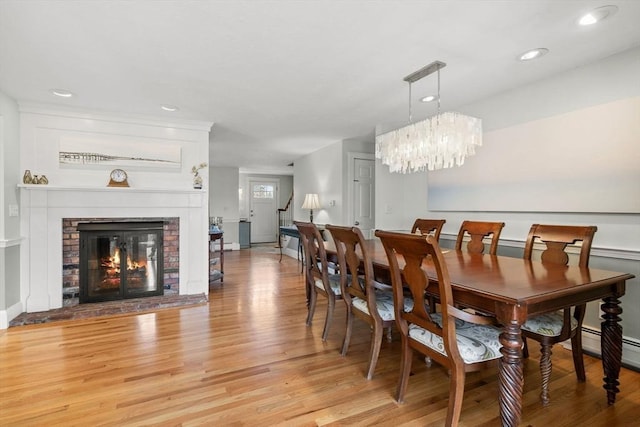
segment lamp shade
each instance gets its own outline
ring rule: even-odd
[[[302,209],[320,209],[321,207],[319,200],[318,194],[312,193],[307,193],[305,196],[304,203],[303,201]]]

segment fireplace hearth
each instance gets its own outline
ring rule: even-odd
[[[163,295],[163,221],[144,221],[142,222],[97,222],[79,223],[80,243],[79,279],[80,283],[79,302],[84,303],[107,301]]]

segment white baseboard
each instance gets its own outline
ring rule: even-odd
[[[636,369],[640,369],[640,341],[633,338],[623,336],[622,361],[623,364],[633,367]],[[585,351],[601,356],[601,333],[599,330],[583,326],[582,335],[582,346]],[[567,341],[561,345],[564,347],[570,349],[571,345],[571,341]]]
[[[0,329],[7,329],[9,326],[9,322],[19,315],[23,312],[23,307],[21,302],[17,302],[17,303],[13,305],[5,310],[0,310]]]
[[[283,255],[285,255],[291,257],[295,259],[299,259],[301,255],[299,251],[297,249],[287,248],[283,248],[282,251]]]
[[[227,251],[231,250],[232,251],[236,250],[240,250],[240,246],[238,242],[231,242],[229,243],[225,243],[224,246],[224,250]],[[220,246],[219,243],[210,243],[210,251],[218,251]]]

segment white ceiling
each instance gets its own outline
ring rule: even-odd
[[[408,118],[408,89],[403,77],[437,59],[448,64],[441,72],[442,108],[452,109],[640,45],[640,0],[589,1],[578,0],[432,1],[385,0],[145,1],[40,1],[0,0],[0,90],[20,102],[59,104],[75,108],[215,122],[211,136],[211,165],[240,167],[242,171],[292,172],[287,166],[298,157],[344,139],[372,138],[376,125],[400,124]],[[436,91],[436,77],[429,76],[414,85],[414,119],[435,114],[435,105],[416,102],[419,97]],[[579,27],[574,23],[583,12],[611,3],[620,7],[617,15],[593,27]],[[535,47],[547,47],[551,52],[536,62],[516,62],[516,55]],[[77,95],[70,99],[56,98],[48,91],[53,88],[68,89]],[[179,112],[170,113],[159,110],[161,104],[179,105]]]

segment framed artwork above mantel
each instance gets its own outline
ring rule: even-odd
[[[132,138],[119,136],[115,137],[98,137],[94,135],[88,137],[77,135],[71,136],[62,136],[59,141],[58,154],[58,160],[60,168],[105,169],[110,170],[117,167],[122,167],[148,169],[171,169],[178,170],[182,167],[181,154],[181,146],[175,142],[169,143],[165,141],[139,138]]]

